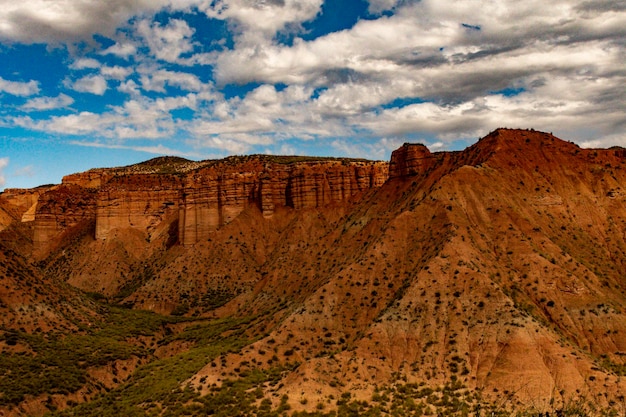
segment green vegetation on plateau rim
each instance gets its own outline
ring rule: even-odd
[[[236,155],[227,157],[223,159],[197,161],[193,161],[177,157],[157,157],[144,162],[127,166],[114,168],[104,168],[104,170],[109,170],[113,173],[124,174],[130,171],[136,171],[154,174],[180,174],[194,169],[198,169],[212,166],[227,165],[234,165],[251,161],[258,160],[267,163],[274,163],[284,165],[289,165],[297,163],[310,163],[331,162],[354,163],[368,163],[373,161],[361,158],[306,156],[292,156],[274,155],[256,154],[254,155]],[[99,171],[103,169],[95,169]]]

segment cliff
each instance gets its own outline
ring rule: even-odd
[[[3,204],[5,212],[11,212],[15,217],[19,218],[23,222],[35,221],[35,214],[39,197],[54,186],[43,186],[32,189],[6,189],[4,192],[0,193],[0,201]]]
[[[393,178],[422,174],[423,176],[435,163],[435,156],[429,151],[427,147],[421,144],[415,144],[405,143],[398,149],[392,152],[389,168],[389,177]]]
[[[31,207],[36,208],[34,245],[37,257],[45,256],[58,240],[80,221],[92,221],[95,225],[94,238],[105,241],[113,231],[129,229],[141,232],[148,241],[169,234],[172,226],[177,228],[179,242],[184,245],[192,245],[207,238],[211,232],[236,218],[248,207],[258,207],[266,218],[271,217],[278,207],[286,207],[298,210],[346,201],[383,184],[387,177],[387,163],[345,159],[262,156],[234,157],[219,161],[192,162],[181,158],[159,158],[128,167],[92,170],[67,176],[63,180],[63,185],[54,187],[35,197]]]
[[[114,229],[135,229],[143,232],[148,240],[167,232],[169,225],[178,215],[178,209],[181,189],[183,181],[179,175],[134,174],[113,177],[97,192],[95,218],[95,239],[105,240]]]
[[[38,199],[34,223],[33,250],[34,259],[42,259],[51,251],[66,243],[65,239],[73,233],[78,226],[89,224],[95,219],[96,199],[96,192],[91,189],[86,189],[76,185],[59,185],[42,194]]]
[[[348,200],[383,184],[387,177],[387,164],[380,162],[363,162],[334,160],[285,163],[288,159],[276,158],[272,161],[262,158],[255,158],[237,163],[233,159],[211,167],[201,169],[186,177],[180,205],[179,230],[179,239],[182,244],[189,245],[206,239],[213,230],[231,221],[249,206],[257,206],[266,218],[271,217],[278,207],[286,207],[298,210],[323,206]]]

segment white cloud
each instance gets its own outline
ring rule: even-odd
[[[90,58],[80,58],[71,64],[69,68],[78,70],[85,69],[92,69],[99,68],[102,64],[98,61],[96,59]]]
[[[123,42],[118,42],[101,52],[102,55],[113,55],[128,59],[128,57],[135,55],[137,51],[137,46],[131,42],[125,41]]]
[[[6,80],[0,76],[0,93],[3,92],[16,96],[31,96],[37,94],[39,91],[39,83],[33,80],[27,82],[23,82]]]
[[[117,89],[121,92],[129,95],[135,97],[139,97],[141,94],[140,87],[133,79],[122,82]]]
[[[197,109],[199,100],[198,95],[189,94],[185,96],[170,97],[151,99],[138,95],[128,100],[121,106],[112,106],[110,112],[99,114],[87,111],[78,113],[60,116],[55,116],[42,120],[38,120],[25,116],[12,118],[14,125],[34,130],[69,135],[87,135],[113,139],[117,141],[129,139],[151,139],[172,137],[175,132],[180,128],[170,112],[180,109]]]
[[[242,36],[253,31],[271,37],[278,31],[314,18],[320,10],[322,0],[219,0],[215,1],[199,0],[111,0],[107,1],[95,0],[23,0],[19,2],[4,2],[0,10],[0,39],[26,43],[60,43],[90,40],[93,34],[98,33],[110,37],[133,16],[146,17],[162,9],[190,11],[192,7],[198,7],[209,16],[220,19],[227,19],[233,23]],[[134,44],[122,43],[108,48],[105,53],[127,57],[134,54]],[[172,55],[165,53],[165,57],[171,59]]]
[[[2,157],[4,158],[0,158],[0,187],[4,187],[6,183],[6,179],[3,172],[6,167],[8,166],[9,162],[9,158],[7,157]]]
[[[72,85],[72,87],[75,91],[89,93],[97,95],[103,95],[106,91],[108,87],[106,79],[102,76],[98,75],[89,75],[91,76],[86,76],[75,81]]]
[[[479,136],[500,126],[532,127],[557,133],[563,137],[587,143],[621,144],[626,118],[624,57],[626,53],[626,11],[621,2],[557,0],[547,3],[542,1],[430,0],[369,0],[369,12],[382,15],[357,22],[352,28],[307,41],[296,37],[288,46],[279,42],[280,34],[302,30],[302,23],[317,18],[323,0],[154,0],[113,0],[109,2],[57,0],[24,0],[32,6],[41,4],[50,25],[37,30],[28,19],[23,22],[30,34],[11,33],[18,12],[39,16],[35,11],[16,5],[8,6],[16,15],[0,9],[0,35],[16,40],[47,35],[52,40],[87,38],[86,33],[107,32],[116,43],[98,53],[127,59],[126,65],[108,66],[91,57],[77,60],[71,68],[96,70],[68,86],[80,91],[104,95],[109,81],[127,96],[127,102],[99,114],[85,112],[38,121],[23,117],[16,122],[35,129],[75,135],[86,134],[118,141],[136,138],[164,138],[181,131],[195,139],[198,146],[237,152],[293,146],[300,140],[324,139],[337,149],[378,158],[418,131],[441,150],[457,139]],[[167,6],[169,11],[187,9],[193,3],[210,17],[226,20],[234,36],[234,46],[216,50],[197,44],[195,28],[180,14],[164,23],[153,22],[153,12]],[[0,79],[0,91],[26,96],[39,93],[37,82],[22,83]],[[261,85],[246,95],[225,99],[215,87],[250,83]],[[60,97],[29,99],[22,109],[43,109],[64,104]],[[64,23],[49,10],[53,5],[69,10]],[[216,80],[208,82],[197,72],[201,66]],[[104,11],[104,22],[98,22],[92,13]],[[184,119],[173,116],[181,109],[186,109]],[[75,27],[64,32],[66,23]]]
[[[33,98],[27,101],[21,108],[27,111],[34,110],[39,111],[56,109],[63,108],[67,107],[74,103],[74,99],[67,95],[63,93],[55,97],[39,97]]]
[[[270,135],[259,133],[250,133],[227,132],[214,135],[210,135],[197,138],[196,144],[202,148],[211,148],[226,151],[231,154],[244,154],[249,152],[253,147],[258,146],[263,147],[275,143],[275,138]]]
[[[110,79],[114,79],[120,81],[124,80],[134,72],[133,68],[128,67],[116,66],[103,66],[100,70],[100,74],[106,78]]]
[[[420,2],[371,2],[370,6],[381,10],[396,7],[394,16],[358,22],[352,29],[334,33],[309,41],[296,39],[290,47],[261,39],[255,44],[241,44],[217,57],[215,72],[218,84],[259,82],[272,84],[305,85],[320,88],[314,96],[295,106],[303,114],[314,114],[326,123],[340,122],[349,135],[366,130],[372,135],[394,136],[422,131],[449,141],[486,132],[502,124],[535,127],[562,132],[574,138],[596,134],[603,136],[626,124],[623,63],[625,44],[616,40],[626,37],[626,9],[614,7],[595,7],[591,2],[583,13],[576,2],[563,0],[547,5],[534,0],[521,5],[517,2],[424,0]],[[271,115],[272,105],[263,105],[257,111],[273,122],[273,129],[284,129],[278,120],[285,120],[295,130],[297,122],[281,117],[282,105]],[[243,111],[255,101],[252,94],[234,108],[230,106],[232,120],[240,120]],[[398,98],[415,98],[427,102],[400,108],[382,107]],[[493,93],[505,89],[523,92],[519,97]],[[307,134],[310,124],[299,124]],[[584,123],[594,125],[593,129],[582,127]],[[475,10],[485,10],[484,14],[476,15]]]
[[[143,89],[147,91],[165,92],[165,85],[169,85],[171,87],[177,87],[183,90],[193,92],[200,92],[210,87],[202,83],[202,81],[195,75],[189,73],[164,70],[158,70],[154,71],[142,69],[143,73],[140,80]]]
[[[176,62],[182,55],[193,51],[194,46],[191,40],[194,31],[184,20],[172,19],[167,25],[163,26],[156,22],[150,22],[147,20],[140,21],[137,25],[137,33],[143,37],[151,52],[156,58],[168,62]]]
[[[4,1],[0,10],[0,39],[25,43],[54,43],[73,42],[91,39],[93,34],[97,33],[109,36],[113,35],[118,27],[124,24],[133,16],[151,14],[165,7],[184,9],[197,3],[197,0],[110,0],[106,1],[96,0],[22,0],[18,2],[10,2]]]
[[[270,39],[278,32],[294,25],[298,27],[301,23],[314,19],[320,11],[324,0],[261,0],[257,1],[243,0],[218,0],[209,2],[202,8],[209,17],[227,20],[235,23],[235,27],[239,34],[238,42],[248,44],[256,44],[259,40],[259,36]]]
[[[80,112],[80,113],[63,116],[55,116],[45,120],[35,120],[27,116],[14,118],[13,123],[18,126],[34,130],[68,134],[73,135],[90,133],[96,131],[101,123],[100,122],[101,117],[95,113],[89,112]]]

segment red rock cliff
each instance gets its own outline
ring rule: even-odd
[[[98,193],[96,207],[96,228],[95,235],[96,239],[106,239],[113,229],[134,228],[146,233],[146,237],[149,241],[156,235],[167,232],[167,224],[177,217],[180,191],[182,183],[181,176],[174,175],[136,174],[138,175],[115,176],[103,186]]]
[[[95,222],[95,239],[107,239],[114,230],[134,229],[145,234],[147,241],[170,232],[178,220],[178,236],[181,244],[190,245],[207,238],[211,232],[234,219],[246,208],[252,206],[258,207],[266,218],[272,216],[277,207],[300,209],[321,206],[350,199],[385,182],[388,174],[388,164],[384,162],[290,157],[251,156],[247,157],[233,157],[218,161],[191,162],[177,158],[160,158],[130,167],[94,170],[65,177],[61,186],[55,187],[41,196],[37,207],[35,227],[35,251],[41,257],[45,256],[72,227],[83,221]]]
[[[35,217],[33,242],[34,246],[34,256],[39,259],[44,258],[50,251],[60,244],[67,235],[77,226],[90,222],[95,218],[96,194],[94,190],[87,189],[74,185],[61,185],[50,189],[39,197]]]
[[[382,185],[387,177],[387,164],[382,162],[361,162],[333,160],[287,163],[282,160],[274,161],[264,158],[254,158],[234,165],[232,160],[218,165],[201,169],[186,177],[180,204],[179,231],[179,241],[184,245],[190,245],[207,238],[211,231],[233,220],[248,206],[255,205],[259,207],[265,217],[271,217],[277,207],[290,207],[296,209],[316,207],[347,200],[365,191]]]
[[[435,163],[435,156],[429,151],[427,147],[421,144],[415,144],[405,143],[402,147],[392,152],[391,159],[389,166],[389,177],[393,178],[421,174],[425,174]]]
[[[35,221],[35,214],[39,198],[42,194],[54,187],[49,185],[47,186],[42,186],[32,189],[6,189],[4,192],[0,193],[0,199],[8,205],[15,216],[23,222]]]

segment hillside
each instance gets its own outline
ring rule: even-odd
[[[167,316],[149,315],[156,323],[147,352],[133,354],[137,360],[125,383],[92,401],[90,396],[57,405],[67,409],[60,415],[155,414],[172,415],[233,415],[234,410],[247,415],[314,414],[367,415],[441,413],[449,415],[519,412],[584,411],[584,416],[626,412],[626,280],[626,149],[584,149],[540,131],[498,129],[463,151],[432,153],[422,145],[406,144],[393,153],[390,163],[328,159],[318,160],[254,156],[196,163],[170,157],[130,167],[94,170],[71,176],[37,197],[33,222],[20,222],[28,208],[7,205],[7,196],[0,195],[6,231],[19,230],[22,241],[3,254],[28,276],[48,282],[67,282],[108,302],[131,307],[129,317],[145,309]],[[153,392],[177,362],[176,378],[163,385],[177,391],[163,400],[149,400],[140,392]],[[91,300],[90,309],[101,313],[110,307]]]

